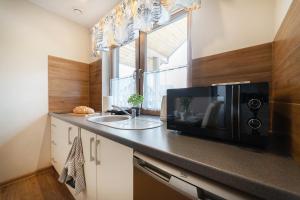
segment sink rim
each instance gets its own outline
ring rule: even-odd
[[[144,130],[157,128],[163,126],[163,122],[154,120],[156,121],[146,119],[132,118],[131,116],[127,115],[106,115],[102,116],[92,116],[86,119],[89,121],[96,124],[112,128],[122,130]],[[146,122],[151,123],[152,123],[152,125],[144,127],[126,127],[127,123],[131,123],[132,120],[136,121],[140,123]],[[117,117],[128,118],[126,119],[115,121],[100,121],[92,120],[90,119],[97,118],[102,118],[100,117],[105,118],[110,118],[108,117],[117,118]],[[155,122],[155,126],[154,124]]]
[[[117,122],[124,121],[132,119],[131,116],[125,115],[105,115],[103,116],[92,116],[87,118],[88,121],[100,124],[113,122]],[[94,119],[98,119],[96,118],[102,119],[100,118],[105,119],[110,119],[108,118],[115,119],[117,120],[108,121],[103,120],[105,121],[103,121],[99,120],[101,121],[93,120]]]

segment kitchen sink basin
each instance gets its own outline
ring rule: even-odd
[[[104,122],[115,122],[131,119],[131,117],[127,115],[108,115],[106,116],[97,116],[89,117],[88,120],[89,121],[97,123],[101,123],[100,124]]]
[[[91,122],[95,123],[114,128],[118,129],[127,130],[143,130],[147,129],[156,128],[161,126],[164,124],[159,120],[154,120],[146,119],[142,117],[138,117],[132,118],[128,115],[108,115],[106,116],[93,116],[88,118],[87,120]]]

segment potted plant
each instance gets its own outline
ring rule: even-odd
[[[135,109],[136,111],[136,115],[139,116],[141,111],[140,112],[141,108],[141,104],[143,103],[144,99],[144,97],[142,95],[135,94],[131,95],[128,99],[128,103],[132,105],[132,108],[130,109]]]

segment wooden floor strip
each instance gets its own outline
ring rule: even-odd
[[[53,168],[52,166],[44,168],[38,170],[34,172],[23,175],[16,178],[11,179],[0,183],[0,188],[8,185],[18,183],[16,182],[22,181],[26,179],[30,178],[37,175],[37,174],[46,173],[50,170],[54,169]]]
[[[6,184],[0,187],[0,200],[54,200],[52,199],[59,200],[75,200],[65,185],[60,183],[57,181],[58,175],[52,167],[39,172],[26,177],[22,177],[22,178]]]

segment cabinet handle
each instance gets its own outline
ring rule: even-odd
[[[55,124],[51,124],[52,127],[56,127],[56,125]]]
[[[52,140],[51,143],[54,145],[56,145],[55,141]]]
[[[100,165],[101,162],[100,161],[98,158],[99,157],[98,154],[98,147],[100,144],[100,140],[96,140],[95,152],[97,153],[95,154],[96,160],[96,165]]]
[[[73,127],[69,127],[68,130],[68,144],[71,145],[72,145],[71,138],[70,140],[70,135],[72,128]]]
[[[95,139],[93,138],[95,137],[91,137],[90,140],[90,161],[94,161],[95,159],[96,158],[92,156],[92,144],[93,144]]]

